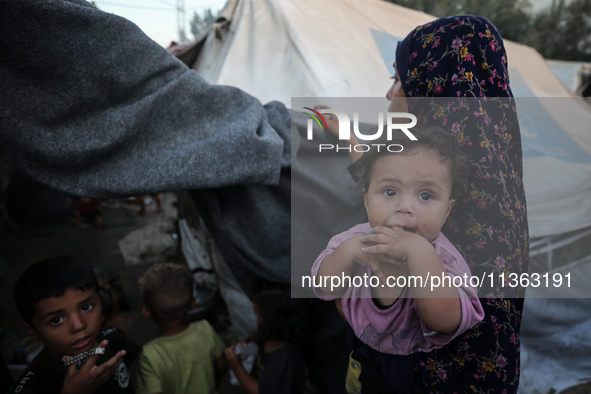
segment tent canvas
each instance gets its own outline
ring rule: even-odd
[[[332,97],[384,97],[392,75],[396,43],[416,26],[434,20],[433,16],[378,0],[326,0],[321,2],[277,0],[230,0],[218,20],[200,41],[178,56],[209,82],[238,87],[265,102],[277,99],[290,107],[291,97],[322,97],[324,105]],[[531,238],[541,240],[531,244],[546,251],[556,237],[566,237],[567,244],[582,251],[582,263],[586,263],[591,253],[584,240],[576,238],[580,231],[591,228],[591,134],[588,127],[591,122],[591,109],[584,101],[578,98],[555,76],[539,53],[532,48],[505,40],[508,58],[512,89],[516,97],[524,151],[524,174]],[[561,389],[575,384],[554,363],[551,371],[538,371],[545,363],[539,363],[530,370],[524,362],[522,392],[546,392],[550,386],[536,386],[535,374],[552,376],[553,387]],[[535,327],[559,316],[553,308],[549,315],[533,314],[529,322],[527,301],[523,327],[525,348],[529,344],[527,336],[546,335],[536,331]],[[582,362],[582,375],[591,376],[591,368]],[[578,309],[579,316],[591,317],[582,309]],[[537,357],[547,356],[541,346]],[[576,305],[587,305],[590,299],[584,299]],[[570,370],[578,362],[571,360]],[[383,107],[388,108],[385,97]]]
[[[384,97],[392,74],[396,44],[415,26],[434,20],[432,16],[379,0],[328,0],[320,2],[304,1],[299,2],[255,0],[247,1],[231,0],[227,5],[211,33],[179,56],[208,81],[218,84],[236,86],[265,102],[278,100],[289,106],[293,97]],[[585,102],[579,99],[555,76],[536,49],[506,40],[512,90],[516,95],[524,149],[524,167],[531,238],[563,233],[591,226],[591,178],[591,133],[580,125],[591,125],[591,110]],[[562,204],[561,209],[556,209],[555,204]],[[550,186],[548,178],[555,180]]]

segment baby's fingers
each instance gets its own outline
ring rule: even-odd
[[[367,263],[367,266],[371,269],[373,274],[379,278],[384,278],[385,276],[378,261],[374,259],[370,259]]]
[[[370,233],[370,234],[362,236],[359,240],[363,243],[372,244],[384,244],[388,243],[391,239],[387,236],[383,234],[376,234]]]
[[[314,109],[318,110],[319,109],[328,109],[332,108],[326,105],[317,105],[313,107],[315,108]]]
[[[384,254],[387,252],[387,247],[385,244],[381,243],[377,243],[373,242],[374,244],[370,246],[364,247],[361,249],[362,253],[371,255]],[[370,236],[365,236],[361,239],[363,243],[363,238],[368,237]]]
[[[327,109],[331,109],[331,107],[324,105],[318,105],[313,108],[316,110]],[[334,114],[327,112],[324,113],[325,117],[331,120],[333,119],[332,116]]]
[[[389,250],[388,245],[384,244],[376,244],[371,246],[365,247],[361,249],[362,253],[366,254],[371,255],[376,259],[382,263],[392,264],[402,266],[407,266],[406,262],[403,261],[398,258],[393,256],[389,254]]]

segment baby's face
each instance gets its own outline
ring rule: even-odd
[[[102,321],[101,305],[99,296],[95,289],[91,288],[86,290],[68,289],[62,296],[46,298],[41,300],[35,304],[35,314],[32,320],[33,326],[24,323],[26,331],[34,338],[41,340],[46,346],[49,355],[53,358],[59,360],[66,355],[74,356],[97,346],[97,339]]]
[[[455,200],[450,198],[451,192],[451,178],[449,166],[441,160],[435,152],[419,148],[406,153],[392,154],[381,157],[375,162],[371,175],[371,180],[367,191],[364,195],[364,200],[371,227],[384,226],[393,228],[398,227],[419,234],[431,242],[437,237],[452,207]]]

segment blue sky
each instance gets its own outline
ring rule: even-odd
[[[176,6],[177,0],[94,0],[95,4],[103,11],[116,14],[130,20],[140,27],[147,35],[163,47],[167,47],[171,41],[178,41],[178,32]],[[226,0],[184,0],[185,8],[185,30],[189,39],[192,40],[193,36],[190,31],[189,22],[192,18],[195,10],[201,14],[205,9],[210,8],[214,14],[224,7]]]

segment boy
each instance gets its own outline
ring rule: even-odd
[[[378,276],[379,280],[369,280],[370,286],[317,287],[315,292],[324,299],[342,298],[342,311],[358,339],[378,352],[400,355],[429,351],[441,347],[482,320],[484,315],[477,293],[470,280],[470,269],[460,253],[440,231],[456,200],[466,189],[465,180],[470,167],[469,159],[458,149],[452,136],[441,129],[416,127],[412,130],[418,141],[400,140],[388,141],[405,147],[399,152],[379,151],[375,149],[363,155],[356,165],[359,172],[358,188],[363,194],[369,223],[360,224],[332,238],[325,251],[320,254],[312,269],[312,274],[321,278]],[[451,279],[459,276],[461,281]]]
[[[126,341],[122,333],[115,329],[111,329],[101,332],[101,324],[103,320],[99,287],[93,268],[89,265],[67,256],[62,256],[35,263],[24,272],[15,285],[13,296],[22,319],[22,326],[31,337],[44,343],[45,347],[24,372],[15,382],[9,393],[134,393],[129,381],[129,374],[122,357],[126,355]],[[77,362],[68,362],[74,355]]]
[[[145,345],[140,356],[138,366],[138,393],[216,393],[217,380],[226,369],[223,357],[224,345],[209,323],[205,320],[189,323],[187,313],[196,306],[196,300],[193,294],[193,280],[187,267],[179,264],[165,263],[152,266],[139,281],[145,306],[143,310],[144,316],[157,324],[160,336]]]

